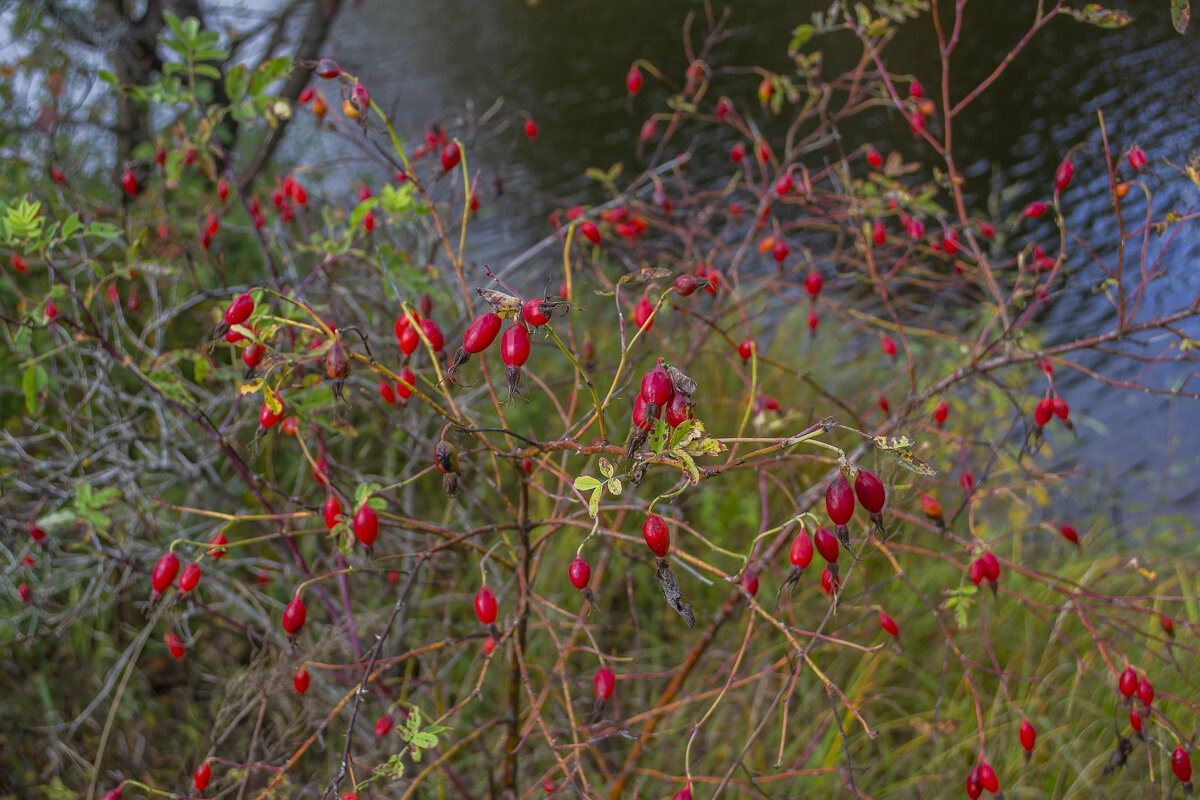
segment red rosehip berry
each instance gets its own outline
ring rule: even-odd
[[[777,263],[783,263],[786,259],[790,251],[788,246],[782,238],[778,238],[775,242],[772,249],[772,256]]]
[[[640,395],[646,399],[647,403],[651,403],[661,407],[669,400],[673,391],[673,385],[669,374],[663,365],[661,357],[655,367],[644,374],[640,388]]]
[[[1069,404],[1059,396],[1055,395],[1052,401],[1052,409],[1054,414],[1064,421],[1068,420],[1069,414]]]
[[[513,324],[504,332],[501,342],[501,354],[503,362],[510,367],[519,367],[524,365],[528,359],[531,349],[531,341],[527,330],[520,324]]]
[[[496,646],[496,640],[490,636],[485,639],[483,646],[484,654],[490,655],[494,650]]]
[[[459,147],[456,142],[451,142],[443,148],[440,158],[442,167],[444,171],[450,171],[460,162],[461,156],[461,152]]]
[[[627,89],[630,95],[636,95],[642,87],[643,83],[643,78],[640,69],[635,63],[630,69],[626,77],[626,83]]]
[[[524,124],[524,132],[528,139],[532,141],[536,140],[538,133],[538,125],[532,117],[527,117]]]
[[[568,573],[569,579],[572,585],[577,589],[582,590],[587,587],[590,580],[591,574],[590,564],[580,556],[576,556],[569,566]]]
[[[943,517],[943,510],[939,502],[935,499],[921,492],[921,499],[922,511],[928,517],[935,520],[941,520]]]
[[[310,686],[311,678],[309,671],[305,668],[301,666],[296,672],[293,677],[293,687],[297,694],[304,695]]]
[[[801,529],[794,539],[789,550],[789,560],[792,565],[800,569],[804,569],[811,563],[814,552],[814,545],[806,530]]]
[[[747,360],[756,352],[756,344],[753,339],[746,339],[739,344],[737,350],[739,355],[742,360]]]
[[[1040,201],[1036,201],[1029,204],[1024,208],[1023,213],[1026,218],[1037,218],[1043,216],[1049,208],[1046,203]]]
[[[1000,565],[994,554],[989,551],[985,551],[980,558],[984,568],[985,577],[991,582],[997,581],[1000,575]]]
[[[1034,727],[1027,719],[1023,719],[1019,731],[1019,737],[1020,743],[1027,755],[1031,753],[1035,745],[1036,739],[1036,731]]]
[[[496,599],[493,593],[486,586],[482,586],[477,592],[474,599],[474,605],[476,614],[480,622],[485,625],[490,625],[496,621],[498,608]]]
[[[494,342],[502,326],[501,318],[493,312],[486,312],[473,320],[467,328],[463,336],[463,348],[467,353],[476,354],[484,351]]]
[[[171,551],[160,557],[155,566],[152,573],[152,586],[154,593],[160,594],[172,585],[178,572],[180,565],[178,557]]]
[[[759,588],[759,579],[757,573],[751,571],[747,571],[742,576],[740,581],[741,585],[751,596],[755,596]]]
[[[882,246],[886,241],[886,230],[883,224],[880,220],[875,220],[873,224],[872,234],[874,243],[879,246]]]
[[[636,325],[639,330],[649,331],[653,326],[655,313],[653,304],[646,298],[642,298],[635,308],[634,317]]]
[[[197,586],[201,576],[201,569],[198,563],[194,562],[190,562],[183,569],[179,579],[179,589],[181,593],[187,593],[193,590]]]
[[[194,771],[194,783],[197,793],[202,793],[209,785],[211,778],[211,768],[208,762],[204,762]]]
[[[814,536],[814,542],[816,550],[828,564],[836,564],[839,557],[839,546],[838,539],[828,530],[823,527],[818,527]]]
[[[985,570],[981,559],[975,559],[970,563],[968,571],[968,576],[972,583],[977,586],[981,584],[985,577]]]
[[[542,299],[537,298],[533,298],[524,302],[522,309],[522,316],[526,323],[534,327],[539,327],[549,322],[551,318],[541,310]]]
[[[170,632],[163,638],[171,655],[177,660],[181,660],[184,658],[186,651],[183,641],[177,634]]]
[[[1131,729],[1137,733],[1141,733],[1143,728],[1143,720],[1139,711],[1135,709],[1131,709],[1129,716]]]
[[[1172,769],[1179,781],[1185,784],[1189,784],[1192,774],[1192,768],[1190,756],[1182,745],[1178,745],[1171,757]]]
[[[253,298],[250,293],[245,293],[235,298],[228,306],[224,314],[224,322],[230,326],[244,323],[250,317],[254,310],[255,306]]]
[[[698,287],[698,282],[697,277],[689,273],[685,273],[676,277],[673,284],[676,291],[680,296],[689,296],[695,292]]]
[[[810,309],[807,321],[810,333],[816,334],[815,333],[819,324],[819,316],[816,311]]]
[[[389,405],[394,405],[397,401],[394,389],[389,380],[381,379],[378,384],[379,395],[382,400]]]
[[[1138,686],[1138,677],[1133,668],[1127,666],[1119,678],[1118,686],[1119,690],[1123,697],[1128,698],[1132,697],[1137,690]]]
[[[815,299],[819,294],[823,286],[823,279],[821,275],[818,271],[814,270],[808,273],[805,279],[805,290],[810,297]]]
[[[939,403],[934,412],[935,421],[939,428],[943,426],[948,417],[949,411],[947,403],[944,400]]]
[[[131,169],[126,168],[122,174],[120,181],[123,189],[129,197],[135,196],[138,192],[138,181]]]
[[[584,222],[580,226],[580,231],[587,240],[593,244],[599,244],[601,240],[601,234],[597,225],[589,220]]]
[[[1152,704],[1155,696],[1155,692],[1152,684],[1147,677],[1143,677],[1137,687],[1137,697],[1148,707]]]
[[[645,542],[652,552],[659,558],[665,558],[670,548],[670,534],[668,525],[661,516],[654,514],[649,514],[643,524],[642,529]]]
[[[398,375],[399,380],[396,384],[396,391],[397,395],[401,401],[406,401],[413,393],[415,386],[415,374],[410,367],[405,366]]]
[[[874,473],[860,467],[855,481],[854,488],[858,501],[869,514],[877,514],[881,512],[886,501],[886,491],[881,481]]]
[[[1079,544],[1079,536],[1077,531],[1070,524],[1063,524],[1061,527],[1061,533],[1064,539],[1078,546]]]
[[[833,573],[828,565],[822,572],[820,579],[822,591],[828,596],[831,596],[840,589],[840,579]]]
[[[826,493],[826,508],[832,522],[836,525],[844,525],[848,523],[853,515],[855,505],[853,489],[843,475],[839,474],[829,486]]]
[[[893,637],[898,637],[899,632],[897,622],[886,612],[880,609],[879,616],[879,622],[882,629]]]
[[[316,74],[323,79],[333,79],[341,76],[341,70],[338,64],[333,60],[328,58],[324,58],[319,60],[315,69]]]
[[[265,346],[260,343],[254,343],[243,349],[241,358],[246,367],[251,368],[257,367],[261,362],[265,355]]]
[[[924,97],[924,93],[922,84],[914,78],[910,83],[909,88],[909,95],[911,98],[918,99]]]
[[[1129,165],[1136,171],[1140,171],[1144,167],[1147,162],[1147,158],[1145,153],[1139,146],[1134,146],[1129,153],[1128,158]]]
[[[782,197],[792,190],[794,184],[794,180],[790,172],[782,175],[778,178],[775,184],[775,192],[777,196]]]
[[[1065,159],[1057,168],[1054,177],[1055,190],[1060,192],[1067,188],[1073,179],[1075,170],[1073,163],[1070,159]]]
[[[1034,419],[1036,424],[1041,427],[1048,423],[1053,417],[1053,400],[1048,396],[1041,399],[1035,409]]]
[[[376,513],[365,501],[356,512],[352,520],[354,535],[365,546],[371,546],[378,536],[378,519]]]
[[[295,636],[303,627],[306,620],[306,606],[300,597],[296,596],[285,608],[282,618],[282,627],[289,636]]]
[[[31,602],[32,596],[32,590],[28,583],[23,582],[18,585],[18,594],[22,602],[27,604]]]
[[[979,768],[979,781],[983,788],[992,793],[997,793],[999,790],[999,783],[998,778],[993,768],[987,762],[983,762]]]
[[[596,674],[594,678],[594,691],[597,698],[602,701],[606,701],[611,698],[615,685],[615,676],[612,670],[606,667],[602,667]]]
[[[331,494],[327,498],[322,507],[323,518],[327,529],[332,530],[338,523],[341,519],[342,513],[342,507],[337,497]]]
[[[880,153],[873,148],[868,148],[866,152],[866,158],[869,164],[872,168],[879,169],[883,163],[883,159]]]
[[[374,734],[377,739],[385,737],[391,730],[394,723],[388,714],[378,719],[374,727]]]
[[[744,143],[738,142],[732,146],[730,153],[730,157],[734,164],[742,163],[746,155],[746,149]]]
[[[210,540],[208,551],[209,556],[214,560],[218,560],[226,554],[227,550],[223,545],[227,544],[228,540],[224,533],[219,533]]]
[[[883,352],[890,357],[895,357],[897,352],[897,346],[895,341],[890,336],[882,335],[880,341]]]
[[[688,397],[681,392],[674,392],[664,408],[664,417],[672,429],[677,428],[690,418],[691,408]]]
[[[1165,634],[1170,638],[1174,638],[1175,634],[1174,623],[1173,619],[1165,615],[1159,615],[1159,622]]]

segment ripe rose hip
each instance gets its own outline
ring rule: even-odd
[[[177,660],[182,660],[186,652],[183,640],[176,634],[172,632],[163,637],[165,642],[171,655]]]
[[[815,299],[819,294],[823,286],[823,279],[821,275],[818,271],[814,270],[807,274],[805,281],[805,290],[810,297]]]
[[[569,580],[576,589],[582,590],[588,585],[591,575],[590,564],[580,556],[576,556],[574,560],[570,563],[568,571]]]
[[[895,357],[897,352],[897,346],[895,341],[890,337],[886,335],[882,335],[880,341],[883,352],[890,357]]]
[[[847,525],[853,515],[855,505],[853,488],[840,472],[827,489],[826,496],[826,508],[832,522],[837,526]]]
[[[839,544],[837,538],[829,531],[822,527],[818,527],[814,536],[814,541],[816,550],[828,564],[836,565],[839,557]]]
[[[671,428],[677,428],[690,418],[691,411],[690,403],[688,397],[681,392],[674,392],[663,410],[665,419]]]
[[[1147,159],[1145,152],[1139,147],[1135,146],[1131,150],[1128,156],[1128,161],[1130,165],[1135,171],[1139,171],[1145,166]]]
[[[197,586],[201,576],[201,567],[195,562],[191,562],[183,568],[179,581],[179,588],[181,593],[187,593],[193,590]]]
[[[776,240],[772,249],[772,256],[777,263],[783,263],[786,259],[790,251],[788,246],[784,240],[781,238]]]
[[[254,300],[250,293],[243,293],[231,301],[224,314],[224,323],[229,326],[243,324],[251,315],[255,307]]]
[[[872,234],[874,243],[881,246],[886,243],[886,230],[882,222],[877,219],[873,224]]]
[[[1053,417],[1053,400],[1048,396],[1041,398],[1035,410],[1034,419],[1036,424],[1041,427],[1048,423]]]
[[[1128,698],[1132,697],[1137,690],[1138,686],[1138,677],[1133,668],[1127,666],[1119,679],[1118,688],[1123,697]]]
[[[593,244],[599,244],[601,240],[601,234],[597,225],[593,222],[589,220],[584,222],[580,226],[580,231],[584,237]]]
[[[991,765],[984,761],[979,768],[979,781],[983,788],[992,793],[997,793],[999,790],[999,783],[997,775]]]
[[[366,546],[371,546],[378,536],[378,519],[376,513],[365,501],[356,512],[353,518],[353,528],[356,539]]]
[[[536,140],[538,133],[538,125],[532,117],[527,117],[524,124],[524,130],[525,134],[531,141]]]
[[[881,609],[879,613],[879,622],[882,629],[894,637],[898,637],[899,632],[897,623],[889,614]]]
[[[224,533],[219,533],[210,540],[210,546],[208,550],[208,554],[214,561],[220,559],[227,551],[223,545],[227,544],[228,540]]]
[[[1064,421],[1068,420],[1069,414],[1069,406],[1066,401],[1056,394],[1053,398],[1052,405],[1052,409],[1054,414]]]
[[[496,621],[498,608],[496,599],[493,593],[486,586],[482,586],[477,592],[474,599],[474,605],[476,614],[480,622],[485,625],[490,625]]]
[[[732,146],[730,153],[730,157],[734,164],[740,163],[744,160],[746,153],[745,145],[741,142],[737,142]]]
[[[1055,189],[1060,192],[1069,186],[1073,178],[1075,170],[1073,163],[1069,158],[1060,163],[1056,170],[1054,178]]]
[[[317,64],[315,71],[318,76],[324,79],[333,79],[341,76],[341,70],[338,64],[334,60],[327,58],[322,58]]]
[[[943,511],[939,502],[935,499],[921,492],[921,500],[922,510],[925,515],[934,520],[941,520],[943,517]]]
[[[397,401],[396,395],[391,383],[385,379],[380,379],[378,386],[379,393],[382,400],[389,405],[394,405]]]
[[[1135,709],[1131,709],[1129,716],[1131,729],[1138,733],[1142,733],[1143,721],[1140,712]]]
[[[483,646],[484,654],[490,655],[494,650],[496,646],[496,640],[490,636],[485,639]]]
[[[669,374],[663,364],[660,357],[656,366],[644,374],[640,388],[640,394],[649,403],[661,406],[668,402],[673,391],[673,385]]]
[[[44,540],[46,536],[46,534],[36,523],[31,521],[28,528],[31,539],[35,542],[40,542]]]
[[[1076,530],[1070,524],[1063,524],[1061,527],[1061,534],[1066,540],[1078,546],[1079,544],[1079,536]]]
[[[634,317],[636,325],[639,330],[649,331],[653,326],[654,320],[654,307],[647,298],[642,298],[635,307]]]
[[[759,579],[757,573],[751,571],[747,571],[742,576],[740,582],[741,586],[752,596],[756,595],[759,588]]]
[[[632,421],[635,428],[640,431],[649,431],[653,426],[653,421],[649,416],[647,411],[648,403],[643,395],[639,395],[635,401],[632,413]]]
[[[792,565],[797,568],[802,569],[806,568],[812,561],[814,550],[814,545],[806,530],[801,529],[794,539],[789,550],[789,560]]]
[[[311,678],[309,671],[306,668],[302,667],[295,672],[293,679],[293,686],[295,691],[300,695],[304,695],[310,686]]]
[[[910,98],[918,99],[924,97],[923,87],[918,80],[914,79],[910,82],[909,89],[909,94]]]
[[[194,775],[194,783],[197,793],[201,793],[206,789],[210,782],[211,778],[211,768],[207,761],[195,770]]]
[[[171,551],[160,557],[155,566],[152,573],[152,586],[154,593],[160,594],[172,585],[178,572],[180,565],[178,557]]]
[[[415,374],[410,367],[405,366],[398,374],[399,381],[396,384],[396,392],[401,401],[406,401],[413,393],[415,386]]]
[[[1026,218],[1037,218],[1043,216],[1047,211],[1049,207],[1045,202],[1037,201],[1029,204],[1024,208],[1023,213]]]
[[[459,147],[456,142],[451,142],[443,148],[440,158],[443,170],[447,172],[453,169],[460,162],[461,156],[461,152]]]
[[[1192,773],[1192,768],[1190,756],[1181,744],[1176,748],[1171,757],[1172,765],[1172,770],[1179,781],[1185,784],[1189,784]]]
[[[779,177],[775,184],[775,192],[777,196],[782,197],[792,190],[795,183],[790,172]]]
[[[1019,730],[1019,739],[1022,747],[1028,756],[1032,751],[1035,745],[1036,739],[1036,731],[1032,724],[1027,719],[1023,719],[1022,723]]]
[[[991,582],[996,582],[1000,575],[1000,566],[994,554],[989,551],[985,551],[980,558],[984,568],[985,577]]]
[[[126,168],[122,174],[120,181],[123,189],[129,197],[135,196],[138,192],[138,181],[132,170]]]
[[[502,326],[501,318],[493,312],[486,312],[472,321],[464,333],[463,340],[463,349],[472,354],[476,354],[484,351],[494,342]]]
[[[840,579],[831,570],[831,565],[823,569],[820,579],[822,591],[828,596],[831,596],[840,589]]]
[[[668,525],[661,516],[654,514],[649,514],[643,524],[642,529],[645,542],[653,553],[659,558],[665,558],[670,548],[670,535]]]
[[[337,525],[341,518],[342,514],[342,507],[337,497],[331,494],[327,498],[322,507],[323,519],[328,530],[332,530]]]
[[[1155,692],[1152,684],[1147,677],[1143,677],[1137,687],[1137,697],[1148,707],[1152,704],[1155,696]]]
[[[534,327],[538,327],[545,324],[550,321],[550,317],[541,308],[542,300],[539,298],[533,298],[524,302],[522,306],[522,316],[526,323]]]
[[[1159,615],[1159,622],[1165,634],[1171,638],[1175,637],[1174,623],[1171,617],[1164,615]]]
[[[392,730],[393,722],[389,715],[386,715],[378,719],[374,727],[374,734],[377,739],[383,738],[385,736]]]
[[[28,604],[32,598],[32,591],[28,583],[22,582],[18,587],[18,594],[23,603]]]
[[[299,632],[305,624],[306,618],[306,607],[303,601],[297,595],[285,608],[282,618],[282,626],[287,634],[292,637]]]
[[[643,77],[637,64],[633,64],[626,76],[626,84],[629,94],[636,95],[642,87],[643,83]]]
[[[444,338],[439,326],[432,319],[426,318],[420,322],[420,328],[435,353],[441,353],[444,348]]]
[[[689,296],[695,292],[698,287],[698,282],[697,277],[689,273],[685,273],[676,277],[673,284],[676,291],[680,296]]]
[[[972,583],[977,586],[981,584],[985,577],[985,569],[981,559],[974,559],[970,564],[968,570],[968,576]]]
[[[745,339],[737,347],[738,353],[742,360],[747,360],[756,352],[756,344],[753,339]]]
[[[966,791],[970,800],[977,800],[983,794],[983,787],[979,780],[979,767],[975,766],[968,774],[966,781]]]
[[[815,310],[810,309],[807,321],[810,333],[815,334],[816,331],[819,324],[819,316]]]
[[[866,152],[866,158],[869,164],[872,168],[879,169],[883,163],[883,159],[880,153],[873,148],[868,148]]]
[[[602,667],[596,674],[594,678],[594,691],[597,698],[603,702],[611,698],[615,685],[615,676],[612,670],[606,667]]]
[[[855,493],[859,502],[869,513],[874,514],[881,512],[886,500],[886,490],[878,477],[870,471],[860,467],[854,485]]]

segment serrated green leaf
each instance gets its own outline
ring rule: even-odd
[[[601,485],[601,481],[591,476],[585,475],[580,475],[573,482],[574,488],[582,492],[590,491]]]
[[[26,413],[32,415],[38,410],[40,395],[44,390],[48,382],[48,375],[45,369],[38,364],[25,370],[22,377],[22,387],[25,400]]]
[[[383,511],[387,509],[387,502],[383,497],[373,496],[367,501],[367,505],[372,509],[378,511]]]
[[[606,457],[600,457],[598,461],[598,466],[601,473],[606,477],[612,477],[614,470],[614,466]]]
[[[696,437],[690,436],[697,421],[689,419],[684,421],[676,428],[672,432],[670,440],[668,445],[668,449],[675,449],[684,445]]]
[[[619,496],[622,492],[623,488],[622,484],[619,478],[613,477],[607,483],[607,489],[609,493],[615,496]]]
[[[589,500],[589,515],[593,518],[597,517],[600,500],[603,494],[603,485],[599,486],[593,491]]]

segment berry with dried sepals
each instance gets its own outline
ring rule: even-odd
[[[827,512],[835,527],[835,532],[839,541],[849,550],[850,546],[849,532],[847,525],[853,515],[855,504],[853,488],[840,472],[827,489],[826,496],[826,504]]]
[[[666,521],[660,516],[656,514],[649,514],[643,524],[642,529],[645,542],[651,551],[659,558],[665,558],[670,548],[670,532]]]
[[[489,311],[475,318],[468,326],[463,336],[463,344],[456,352],[453,359],[446,372],[447,379],[451,382],[455,380],[458,368],[469,360],[471,354],[478,354],[487,349],[495,340],[502,326],[502,319],[495,313]]]
[[[501,342],[501,357],[506,366],[507,383],[510,401],[514,395],[520,395],[521,367],[527,362],[531,349],[531,341],[527,329],[521,323],[515,323],[504,332]]]
[[[886,502],[886,491],[881,481],[874,473],[860,467],[855,480],[854,489],[858,501],[869,514],[873,524],[881,536],[886,535],[883,525],[882,510]]]

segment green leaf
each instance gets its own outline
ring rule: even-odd
[[[264,383],[262,389],[264,396],[264,401],[268,407],[272,414],[279,414],[282,410],[282,402],[270,386]]]
[[[606,458],[600,456],[598,463],[599,471],[606,477],[612,477],[614,470],[614,465]]]
[[[197,75],[209,78],[213,80],[220,80],[222,76],[219,70],[214,66],[206,64],[195,64],[193,68],[196,75]]]
[[[913,439],[906,435],[898,435],[896,436],[877,436],[872,438],[872,442],[877,448],[885,451],[903,449],[911,449],[915,443]]]
[[[385,184],[382,190],[381,205],[384,211],[393,216],[399,216],[409,210],[413,203],[414,187],[411,182],[406,182],[398,187],[394,187],[390,184]]]
[[[668,439],[669,427],[665,421],[660,418],[655,421],[653,430],[648,439],[648,445],[653,453],[659,454],[663,452]]]
[[[1172,23],[1178,33],[1184,34],[1190,22],[1190,5],[1189,0],[1171,0],[1171,13]]]
[[[793,37],[789,45],[788,50],[789,54],[793,55],[799,51],[811,38],[816,30],[812,24],[802,24],[793,30]]]
[[[623,487],[619,478],[613,477],[606,484],[608,492],[613,495],[618,496],[622,493]]]
[[[92,236],[103,239],[111,239],[116,237],[120,234],[120,230],[114,224],[103,222],[91,222],[85,230],[85,235]]]
[[[669,453],[679,460],[688,474],[692,485],[699,485],[700,477],[698,469],[691,455],[682,450],[676,450]]]
[[[696,422],[690,419],[684,421],[676,428],[672,432],[668,446],[668,449],[675,449],[689,441],[694,437],[690,436]]]
[[[261,97],[264,91],[270,86],[285,77],[292,69],[292,57],[278,57],[263,63],[255,70],[251,85],[250,93],[256,97]]]
[[[25,399],[26,412],[31,416],[36,412],[40,403],[40,395],[45,389],[48,382],[48,376],[46,370],[38,364],[25,370],[22,379],[22,387]]]
[[[195,357],[193,371],[193,380],[197,383],[202,383],[205,379],[208,373],[209,365],[208,359],[202,354],[197,354]]]
[[[67,239],[83,226],[77,214],[72,213],[67,219],[62,222],[60,233],[63,239]]]
[[[581,475],[574,480],[574,488],[582,492],[590,491],[601,485],[601,482],[595,478],[587,475]]]
[[[589,500],[589,515],[593,518],[597,517],[600,499],[602,498],[603,492],[603,484],[594,490]]]
[[[383,497],[373,496],[367,501],[367,505],[371,508],[378,511],[383,511],[387,509],[387,502]]]
[[[371,198],[360,203],[353,211],[349,221],[349,228],[352,230],[360,226],[362,221],[367,213],[378,205],[380,199],[376,198]]]
[[[119,87],[120,82],[117,76],[113,73],[107,70],[99,70],[98,75],[99,79],[116,87]]]
[[[1105,29],[1115,29],[1124,27],[1133,22],[1133,17],[1123,10],[1105,8],[1096,3],[1088,3],[1080,10],[1073,10],[1069,8],[1062,8],[1060,13],[1070,14],[1078,20]]]
[[[412,735],[411,743],[414,747],[422,749],[428,749],[437,746],[437,737],[424,732],[418,732]]]

